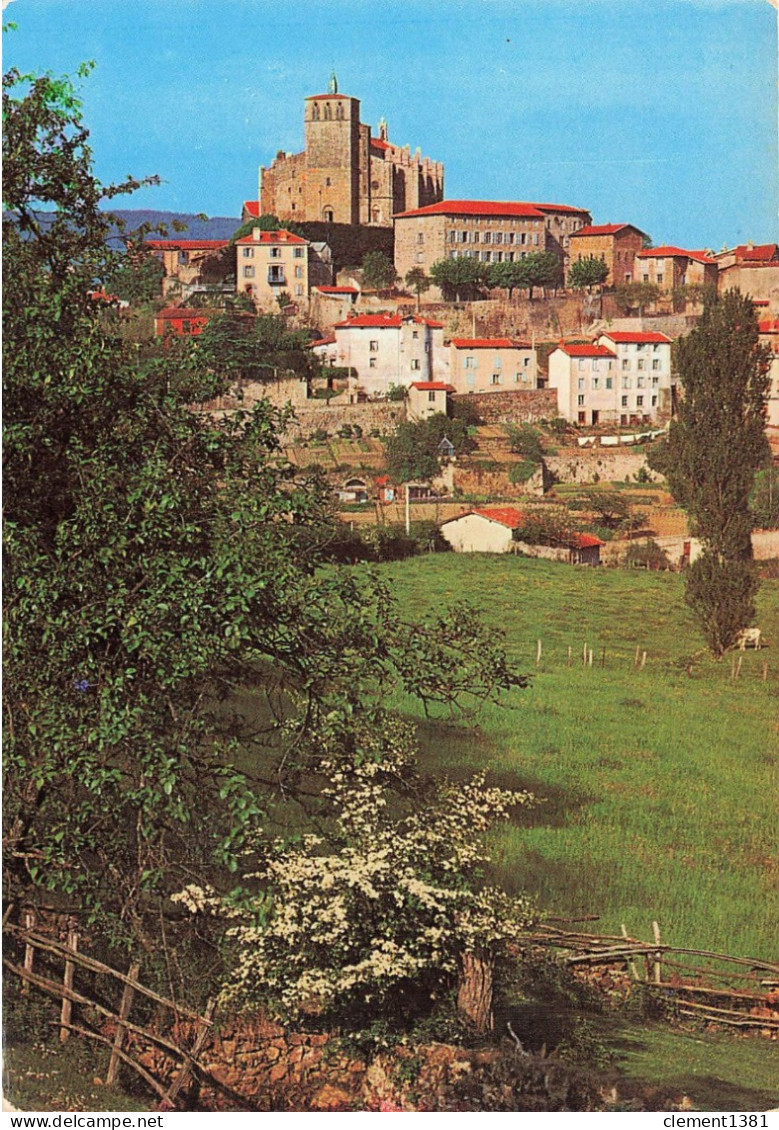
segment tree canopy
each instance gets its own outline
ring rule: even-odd
[[[4,825],[6,898],[57,901],[94,923],[103,943],[165,959],[169,976],[204,940],[202,923],[193,930],[169,897],[189,884],[230,892],[244,852],[265,859],[282,821],[267,829],[268,810],[297,806],[291,829],[337,827],[339,773],[382,761],[381,741],[396,725],[379,704],[394,684],[433,710],[458,710],[525,682],[508,667],[499,642],[468,609],[457,608],[428,623],[403,623],[386,586],[375,578],[319,567],[331,524],[321,490],[282,457],[279,436],[286,419],[263,400],[250,412],[211,415],[191,408],[225,391],[234,374],[215,363],[216,349],[193,342],[142,360],[101,319],[86,294],[115,268],[104,244],[109,220],[98,205],[137,183],[105,187],[96,180],[73,86],[66,80],[26,80],[13,72],[4,82],[6,285],[4,289],[5,470]],[[255,366],[288,344],[277,321],[258,322]],[[490,919],[461,939],[458,948],[491,944]],[[388,766],[388,785],[403,793],[403,759]],[[34,218],[38,204],[57,213],[45,232]],[[269,888],[268,930],[283,908]],[[185,995],[201,986],[185,972],[177,989]]]
[[[570,266],[568,274],[568,282],[571,287],[578,290],[587,289],[588,291],[594,286],[600,286],[608,279],[609,270],[608,265],[602,260],[594,256],[587,256],[577,260]]]
[[[709,299],[695,329],[676,343],[676,368],[683,391],[676,420],[671,421],[667,443],[653,459],[653,465],[666,475],[673,494],[690,515],[694,532],[703,542],[703,553],[687,573],[687,599],[700,617],[711,651],[720,656],[753,617],[757,579],[751,561],[751,532],[755,521],[749,505],[756,472],[764,463],[769,452],[764,429],[768,378],[768,352],[759,342],[757,319],[751,301],[734,290]]]
[[[391,476],[398,482],[405,482],[417,479],[428,480],[436,475],[440,468],[438,448],[444,437],[449,439],[457,454],[471,450],[474,445],[469,436],[467,423],[460,419],[454,419],[439,413],[422,420],[401,422],[394,433],[385,442],[386,463]]]
[[[363,285],[366,289],[380,291],[388,290],[394,285],[398,277],[392,260],[381,251],[368,251],[362,261]]]
[[[441,289],[445,297],[458,301],[478,295],[479,288],[487,282],[487,266],[474,259],[459,258],[438,260],[430,267],[430,277],[435,285]]]

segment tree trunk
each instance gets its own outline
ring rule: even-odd
[[[457,1009],[465,1016],[482,1032],[492,1028],[493,1024],[492,1010],[494,965],[492,959],[482,954],[464,953],[461,957],[460,977],[458,986]]]

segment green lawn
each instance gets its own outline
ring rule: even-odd
[[[667,943],[769,959],[775,958],[776,894],[776,765],[779,706],[779,582],[765,581],[760,591],[758,621],[772,648],[745,654],[739,679],[731,678],[731,656],[717,664],[702,654],[688,674],[689,657],[703,648],[703,640],[684,603],[682,579],[679,575],[571,567],[518,558],[442,554],[382,566],[407,617],[422,616],[446,602],[464,598],[483,611],[487,623],[505,632],[508,651],[521,670],[534,673],[531,689],[512,692],[501,707],[490,706],[469,725],[419,721],[423,763],[431,772],[457,774],[488,766],[501,783],[531,787],[544,802],[495,836],[496,871],[508,889],[532,891],[546,911],[559,914],[598,914],[603,932],[618,932],[622,922],[633,933],[649,939],[652,919],[658,920]],[[584,644],[593,651],[593,666],[582,665]],[[542,665],[535,667],[537,640],[542,640]],[[642,669],[635,666],[636,648],[647,657]],[[415,704],[404,700],[399,705],[413,713]]]

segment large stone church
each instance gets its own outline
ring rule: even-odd
[[[273,214],[285,222],[320,221],[345,224],[391,227],[393,214],[437,203],[443,199],[444,171],[442,164],[421,156],[419,149],[412,155],[408,146],[398,148],[388,140],[386,123],[382,118],[378,127],[378,136],[371,136],[371,127],[360,122],[360,100],[338,92],[337,78],[332,74],[327,94],[317,94],[305,98],[304,119],[305,150],[296,154],[278,153],[271,165],[260,169],[260,212]]]

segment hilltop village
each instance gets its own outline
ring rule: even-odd
[[[737,288],[756,306],[763,341],[772,348],[772,379],[767,411],[767,434],[779,452],[779,244],[759,242],[716,250],[672,246],[642,228],[640,216],[599,217],[580,202],[460,200],[446,195],[443,163],[392,142],[385,119],[374,129],[360,120],[360,99],[341,93],[334,73],[326,91],[305,98],[303,112],[304,149],[294,155],[280,151],[260,172],[257,198],[243,201],[240,226],[230,239],[148,238],[144,247],[162,266],[154,329],[158,338],[194,337],[226,311],[282,317],[286,326],[304,334],[313,364],[304,375],[279,370],[239,382],[241,403],[263,395],[296,410],[286,436],[291,461],[321,467],[340,502],[368,505],[356,520],[401,521],[400,498],[436,499],[443,531],[456,549],[470,546],[448,522],[497,503],[528,496],[546,500],[556,484],[655,480],[643,449],[662,434],[677,406],[673,343],[695,325],[707,294]],[[439,427],[436,473],[412,463],[403,476],[386,456],[386,439],[403,423],[423,423],[433,417],[466,423],[470,442],[457,443],[457,426]],[[674,561],[689,550],[683,520],[649,527],[669,539]],[[499,521],[498,541],[516,541],[521,515],[516,509]],[[222,397],[212,411],[235,408],[237,397]],[[494,514],[485,537],[494,543]],[[529,431],[538,447],[528,458]]]

